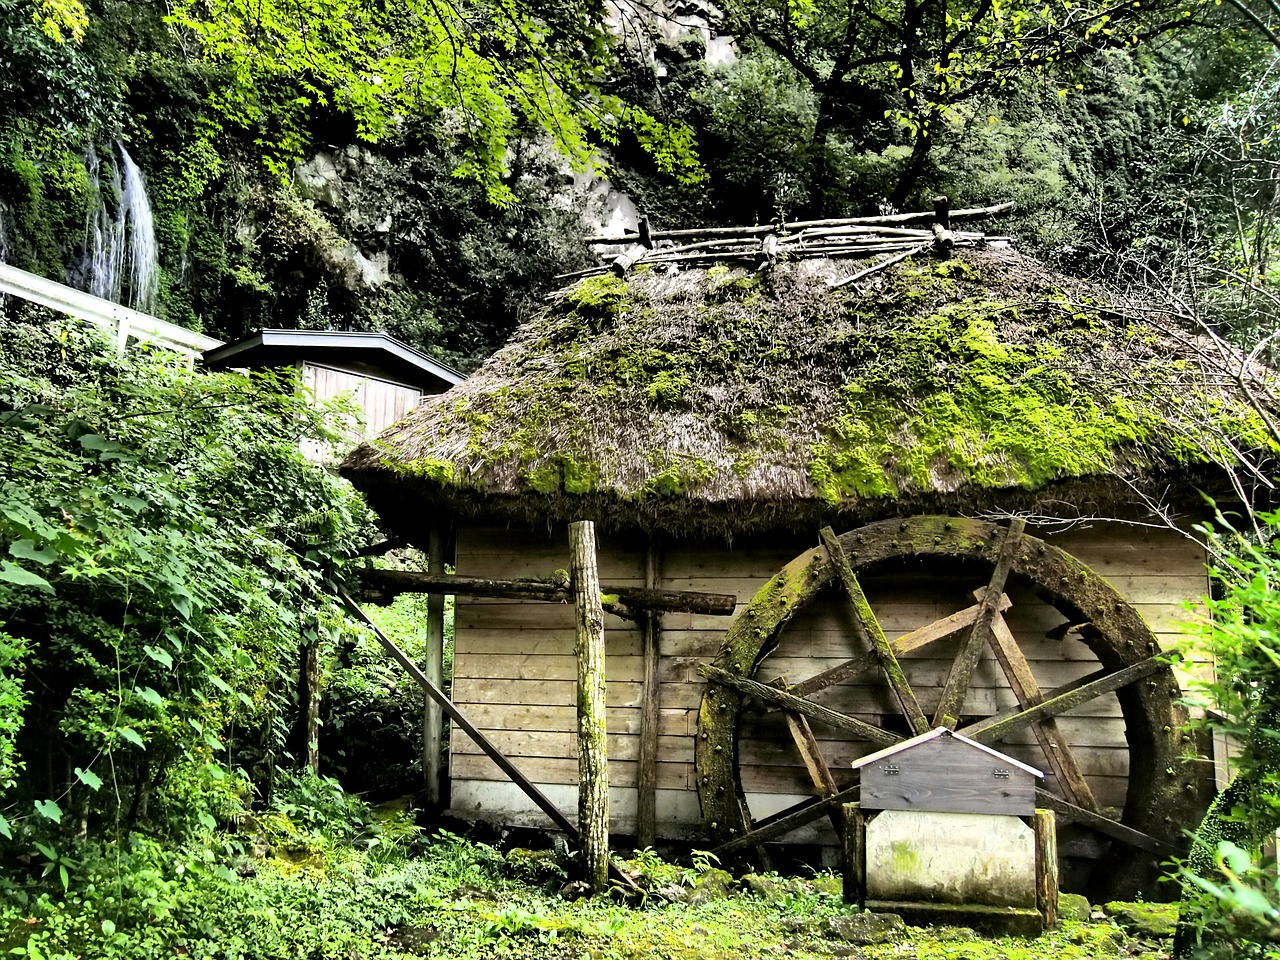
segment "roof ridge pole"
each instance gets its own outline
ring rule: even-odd
[[[579,780],[578,826],[586,881],[595,895],[607,891],[609,863],[609,781],[607,755],[605,700],[605,632],[599,580],[594,522],[585,520],[570,523],[571,570],[576,619],[577,701]]]

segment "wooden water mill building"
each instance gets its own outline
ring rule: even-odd
[[[394,532],[425,546],[434,524],[447,523],[460,577],[551,579],[568,566],[568,522],[596,521],[603,584],[735,594],[735,616],[678,613],[607,619],[608,739],[614,833],[642,839],[685,838],[728,855],[774,842],[838,845],[829,816],[856,792],[854,760],[941,724],[1046,771],[1040,802],[1057,811],[1064,884],[1111,896],[1150,884],[1159,859],[1179,846],[1212,791],[1212,771],[1184,730],[1178,678],[1162,659],[1190,615],[1181,605],[1208,592],[1204,550],[1189,534],[1152,516],[1153,504],[1191,518],[1205,513],[1199,491],[1238,496],[1238,453],[1274,447],[1264,422],[1219,354],[1149,314],[972,234],[939,232],[946,244],[865,230],[810,240],[798,228],[767,248],[702,244],[655,250],[565,288],[476,373],[355,452],[342,468]],[[574,618],[572,605],[459,596],[456,610],[453,700],[563,811],[573,811],[576,793]],[[514,824],[544,824],[543,814],[456,728],[448,767],[455,814]],[[875,240],[899,255],[871,261],[840,256],[840,244]]]

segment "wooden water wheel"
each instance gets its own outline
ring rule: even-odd
[[[1020,732],[1031,731],[1055,787],[1039,791],[1038,804],[1055,810],[1059,819],[1096,831],[1106,852],[1087,889],[1094,895],[1116,896],[1151,887],[1160,860],[1175,852],[1200,800],[1200,789],[1183,760],[1190,749],[1184,733],[1178,686],[1149,627],[1133,607],[1101,577],[1066,552],[1025,533],[1020,520],[1005,527],[982,521],[925,516],[874,523],[838,537],[829,529],[822,531],[822,545],[796,557],[768,582],[730,626],[721,656],[699,670],[709,682],[701,704],[695,762],[699,795],[705,821],[720,855],[742,855],[827,815],[838,821],[839,805],[857,798],[857,787],[839,785],[810,726],[812,720],[875,749],[942,725],[994,746]],[[954,563],[975,579],[972,605],[890,641],[885,637],[858,579],[914,558],[932,565]],[[759,709],[780,711],[815,790],[812,798],[759,821],[751,816],[739,771],[739,729],[744,718]],[[1054,689],[1042,689],[1004,615],[1011,605],[1005,585],[1024,587],[1060,613],[1097,658],[1097,670]],[[1128,751],[1128,779],[1122,814],[1116,816],[1098,802],[1056,717],[1113,692],[1121,705]],[[834,588],[844,592],[851,609],[850,659],[811,676],[778,678],[766,663],[788,625],[815,597]],[[887,686],[897,713],[892,722],[873,723],[817,702],[817,693],[858,676],[877,677]],[[976,666],[989,647],[1017,706],[990,716],[972,717],[961,712]],[[913,688],[906,654],[959,637],[958,650],[933,703],[922,703]]]

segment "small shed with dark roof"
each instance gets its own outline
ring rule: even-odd
[[[1200,490],[1237,495],[1239,452],[1278,450],[1269,412],[1255,406],[1246,385],[1267,373],[1243,361],[1227,370],[1219,349],[1092,285],[1064,277],[1010,250],[974,249],[947,259],[908,257],[850,283],[855,268],[833,259],[782,260],[762,271],[727,264],[591,277],[560,293],[476,373],[352,454],[342,468],[394,532],[424,545],[433,522],[453,528],[458,574],[503,579],[546,578],[568,565],[567,522],[593,519],[600,530],[603,583],[737,594],[734,620],[687,613],[608,623],[608,730],[615,833],[691,839],[728,857],[780,839],[837,847],[824,815],[851,797],[851,762],[939,723],[1050,773],[1040,801],[1059,812],[1065,886],[1110,896],[1150,887],[1159,860],[1181,844],[1210,788],[1183,734],[1179,682],[1159,655],[1177,641],[1187,602],[1208,592],[1203,548],[1181,530],[1152,519],[1152,507],[1201,509]],[[452,697],[563,810],[573,810],[577,775],[572,607],[459,597]],[[545,820],[456,729],[449,761],[455,814],[521,825]]]
[[[345,394],[351,394],[365,417],[365,437],[374,437],[417,407],[424,397],[441,393],[464,380],[461,373],[382,332],[363,332],[300,330],[264,330],[204,352],[203,361],[210,370],[287,368],[298,368],[302,382],[320,402]]]

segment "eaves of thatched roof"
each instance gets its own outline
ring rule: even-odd
[[[1160,497],[1172,479],[1189,493],[1236,462],[1239,451],[1273,450],[1271,435],[1220,352],[1160,324],[1157,315],[1119,307],[1097,288],[1058,275],[1009,250],[974,250],[944,261],[926,257],[895,264],[854,285],[832,286],[855,268],[827,259],[778,264],[763,273],[725,267],[593,277],[564,292],[462,385],[427,401],[403,421],[351,454],[342,469],[392,526],[430,500],[466,515],[553,522],[586,518],[612,526],[723,534],[932,510],[967,512],[1028,510],[1057,513],[1109,511],[1143,493]]]

